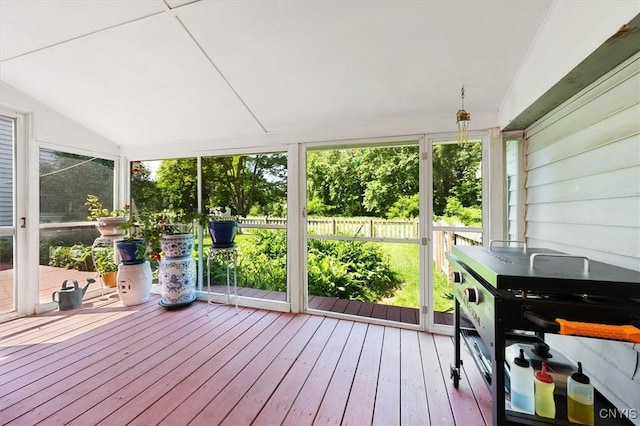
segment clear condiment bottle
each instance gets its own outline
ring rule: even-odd
[[[534,372],[528,360],[524,356],[524,350],[520,349],[519,357],[514,358],[510,372],[510,386],[511,406],[512,410],[530,414],[535,414],[534,403]]]
[[[578,371],[573,372],[567,380],[567,402],[568,418],[570,422],[587,425],[594,425],[594,391],[593,387],[590,383],[590,379],[582,371],[582,364],[578,361]]]
[[[535,413],[539,416],[550,418],[555,418],[556,412],[554,397],[555,384],[551,375],[547,373],[547,366],[546,362],[542,362],[541,370],[535,373]]]

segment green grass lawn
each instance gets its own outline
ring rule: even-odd
[[[396,291],[394,296],[384,300],[383,303],[399,306],[419,308],[419,299],[419,245],[415,244],[397,243],[381,243],[381,247],[389,255],[391,268],[400,277],[403,282],[402,287]],[[453,310],[453,305],[452,290],[445,274],[434,269],[434,310],[437,312],[448,312]]]

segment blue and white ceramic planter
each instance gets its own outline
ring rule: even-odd
[[[166,235],[162,237],[161,245],[164,255],[159,265],[159,284],[161,288],[161,298],[159,304],[165,307],[179,306],[188,304],[194,301],[196,298],[195,290],[197,278],[196,263],[191,254],[194,244],[194,236],[191,234],[180,234],[176,235]]]
[[[145,241],[141,239],[136,239],[132,240],[116,240],[116,248],[121,261],[125,265],[135,265],[144,263],[146,259],[144,256],[145,248]]]
[[[163,235],[161,242],[161,248],[166,258],[182,258],[186,256],[190,256],[194,246],[194,236],[188,232],[183,234],[171,234]]]

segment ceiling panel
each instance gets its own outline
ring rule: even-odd
[[[26,93],[102,135],[120,144],[167,142],[215,136],[228,136],[263,131],[187,35],[172,17],[162,14],[85,37],[7,62],[2,64],[2,79],[14,87],[27,89]]]
[[[269,132],[317,130],[415,120],[424,117],[452,117],[460,106],[460,86],[466,85],[465,108],[473,114],[497,112],[551,6],[552,0],[488,1],[461,0],[401,1],[289,1],[149,0],[107,1],[45,0],[23,1],[0,0],[0,39],[4,61],[0,62],[0,80],[121,145],[163,143],[190,140],[245,137]]]
[[[355,124],[397,120],[402,118],[454,114],[460,105],[460,86],[465,83],[467,92],[466,105],[470,111],[497,111],[550,6],[550,1],[493,2],[414,2],[366,2],[354,1],[332,2],[269,1],[265,2],[201,2],[177,11],[179,17],[253,112],[268,130],[283,130],[297,127],[308,128],[330,125]]]
[[[153,14],[162,12],[165,8],[159,0],[93,0],[89,1],[67,0],[56,1],[46,0],[35,1],[13,0],[0,0],[0,61],[62,42],[96,31]]]

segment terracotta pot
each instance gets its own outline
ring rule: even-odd
[[[125,230],[120,228],[120,226],[126,223],[126,219],[121,217],[102,217],[97,220],[95,225],[98,230],[102,236],[116,236],[125,234]]]
[[[105,286],[106,287],[111,288],[115,288],[117,284],[117,272],[115,271],[113,272],[106,272],[102,274],[102,281]]]

